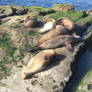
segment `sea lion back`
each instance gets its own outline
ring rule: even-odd
[[[27,66],[23,69],[22,76],[23,79],[27,78],[29,75],[33,74],[42,70],[49,64],[51,60],[54,56],[55,55],[55,51],[53,50],[45,50],[43,51],[42,51],[36,55],[37,56],[32,57]]]

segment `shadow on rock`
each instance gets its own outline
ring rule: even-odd
[[[44,23],[40,21],[39,21],[36,23],[35,24],[36,29],[38,27],[42,27]]]

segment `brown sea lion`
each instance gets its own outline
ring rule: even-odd
[[[21,76],[22,76],[23,79],[26,79],[28,76],[40,71],[46,68],[47,65],[52,61],[53,61],[53,57],[54,59],[56,54],[55,51],[51,49],[52,50],[44,50],[37,54],[36,56],[32,57],[28,64],[24,69]]]
[[[24,21],[24,26],[30,28],[34,27],[36,22],[37,22],[37,19],[33,17],[32,19],[30,16],[27,16]]]
[[[62,25],[68,29],[69,30],[73,30],[74,26],[74,22],[69,18],[67,17],[63,17],[65,18],[58,19],[56,22],[57,25]]]
[[[69,48],[68,49],[72,50],[70,49],[72,49],[71,44],[76,43],[80,41],[82,41],[82,39],[78,36],[64,35],[60,35],[62,36],[58,36],[54,38],[44,42],[44,43],[41,44],[32,48],[30,51],[35,51],[41,49],[53,49],[65,46]]]
[[[37,32],[41,33],[45,33],[56,27],[56,21],[54,19],[50,19],[45,23],[47,24],[44,24],[43,28],[42,28]]]
[[[67,31],[64,26],[60,25],[57,25],[55,29],[54,29],[49,32],[48,32],[42,36],[38,43],[39,45],[46,41],[56,37],[60,35],[63,35],[68,34]]]

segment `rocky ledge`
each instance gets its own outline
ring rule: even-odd
[[[0,9],[0,67],[0,92],[63,92],[63,90],[66,86],[68,82],[73,74],[76,68],[76,65],[77,61],[81,56],[83,52],[85,45],[86,40],[88,42],[91,36],[85,37],[85,42],[82,42],[74,46],[74,52],[72,53],[68,51],[65,47],[55,49],[56,53],[60,54],[61,55],[60,59],[52,64],[49,65],[45,70],[35,74],[35,75],[32,76],[32,78],[25,80],[22,79],[21,76],[22,67],[26,65],[31,57],[35,55],[35,54],[39,52],[28,52],[29,49],[37,43],[41,36],[41,34],[36,31],[40,29],[41,25],[38,26],[38,25],[34,28],[28,28],[24,27],[22,22],[25,17],[28,16],[36,17],[39,22],[39,24],[41,24],[45,23],[47,19],[52,18],[56,19],[67,16],[68,17],[69,17],[74,21],[76,25],[74,31],[77,34],[81,36],[82,36],[83,32],[85,32],[88,26],[92,24],[92,15],[91,13],[87,13],[84,11],[78,11],[80,12],[75,11],[73,6],[71,5],[55,4],[52,9],[41,7],[28,7],[10,6],[12,5],[6,6],[1,6]],[[64,8],[65,11],[64,12],[62,8]]]

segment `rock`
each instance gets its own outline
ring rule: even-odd
[[[3,18],[9,16],[13,14],[13,11],[10,5],[8,6],[0,6],[0,18]]]
[[[87,16],[86,11],[82,10],[78,11],[83,14],[83,17],[86,17]]]
[[[87,92],[91,92],[92,90],[92,70],[91,68],[88,72],[88,74],[87,72],[81,81],[78,85],[75,92],[83,92],[81,91]]]
[[[73,11],[75,9],[73,5],[69,4],[53,4],[53,8],[52,9],[59,11],[68,12],[69,11]]]
[[[23,7],[17,6],[13,5],[15,6],[9,5],[5,6],[0,6],[0,18],[4,18],[8,16],[15,15],[22,15],[27,14],[28,10],[28,9]]]
[[[12,6],[13,14],[18,15],[22,15],[27,14],[28,10],[28,9],[23,7],[17,6]]]
[[[85,13],[88,14],[92,14],[92,9],[87,9],[89,10]]]
[[[11,76],[7,77],[7,79],[4,79],[0,81],[3,83],[7,83],[5,84],[9,87],[5,87],[1,86],[0,88],[0,92],[4,92],[8,90],[15,92],[17,91],[20,92],[28,92],[28,90],[32,91],[33,92],[54,92],[58,91],[59,92],[63,92],[63,89],[66,85],[66,83],[69,79],[72,74],[71,67],[71,63],[75,62],[74,61],[74,57],[78,50],[80,45],[76,47],[75,46],[75,50],[74,53],[69,52],[64,46],[64,48],[60,48],[56,49],[56,53],[60,54],[61,55],[60,59],[56,62],[53,62],[53,64],[49,65],[47,69],[34,75],[33,77],[28,80],[22,80],[22,78],[20,76],[22,69],[15,68],[13,69],[12,70]],[[18,76],[15,78],[13,78],[14,75]]]
[[[5,56],[6,55],[4,50],[2,49],[4,48],[0,48],[0,60],[2,60]]]

